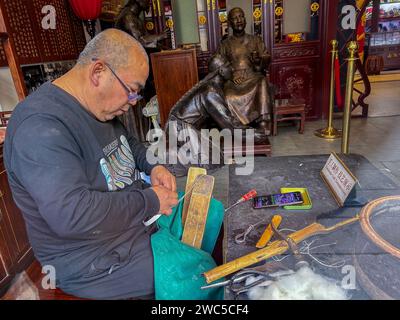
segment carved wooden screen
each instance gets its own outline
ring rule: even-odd
[[[85,35],[83,29],[82,21],[77,17],[75,15],[72,10],[72,9],[69,5],[67,11],[70,18],[71,25],[71,29],[75,38],[75,43],[77,50],[79,54],[84,48],[86,44],[86,40]]]
[[[16,0],[10,1],[0,0],[0,4],[4,11],[7,32],[13,41],[18,59],[20,65],[54,61],[76,59],[79,53],[85,46],[86,42],[81,21],[75,17],[70,8],[68,0],[33,0],[29,1],[21,0]],[[42,20],[47,13],[42,13],[42,8],[47,5],[52,5],[55,9],[56,16],[55,23],[56,21],[55,29],[50,28],[46,29],[42,27]]]
[[[1,5],[4,10],[3,14],[8,18],[5,19],[7,32],[14,42],[16,53],[18,56],[20,64],[37,63],[41,62],[40,49],[35,37],[35,30],[30,19],[31,12],[30,14],[27,4],[30,2],[24,0],[2,1]]]
[[[76,38],[82,36],[83,36],[82,26],[81,22],[78,22],[81,30],[73,28],[72,18],[74,15],[69,8],[69,3],[65,0],[53,0],[50,2],[47,0],[34,0],[31,2],[33,13],[32,18],[35,22],[33,23],[38,38],[39,44],[41,48],[42,62],[48,62],[58,60],[63,60],[76,59],[79,52],[76,43]],[[50,3],[56,9],[56,29],[44,29],[41,25],[42,19],[45,15],[41,13],[43,7]]]
[[[53,2],[57,12],[57,31],[58,53],[59,57],[62,60],[77,59],[78,53],[73,31],[71,27],[71,20],[67,9],[69,5],[68,1],[64,0],[58,0]],[[46,2],[47,0],[43,0]]]
[[[46,0],[30,0],[30,6],[27,6],[31,12],[32,25],[34,29],[35,33],[37,37],[37,42],[40,50],[42,61],[52,61],[57,60],[60,55],[58,51],[61,48],[58,42],[58,36],[63,36],[59,29],[61,23],[61,19],[59,17],[59,12],[57,7],[56,10],[56,29],[44,29],[41,27],[41,23],[43,16],[41,12],[42,8],[50,2]],[[54,6],[57,1],[52,1],[52,5]]]

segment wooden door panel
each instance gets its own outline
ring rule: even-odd
[[[9,228],[2,210],[0,208],[0,247],[1,263],[6,270],[9,270],[16,260],[16,257],[12,257],[10,250],[10,245],[9,247],[10,241]]]
[[[175,103],[189,90],[198,82],[198,78],[196,56],[196,51],[191,49],[192,50],[182,50],[166,51],[151,54],[151,61],[154,75],[154,79],[160,111],[160,115],[161,125],[164,126],[168,118],[169,112]]]
[[[15,273],[15,267],[16,257],[11,257],[9,245],[10,241],[9,233],[7,232],[8,226],[5,222],[4,215],[1,209],[0,212],[0,297],[4,292],[8,284],[12,279]]]
[[[23,218],[22,214],[18,208],[13,201],[11,191],[8,184],[7,175],[5,171],[0,173],[0,209],[1,209],[5,219],[8,219],[11,227],[12,237],[16,245],[15,248],[15,254],[18,260],[30,249],[30,246],[26,230],[25,222]]]

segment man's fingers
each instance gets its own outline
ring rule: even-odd
[[[176,206],[178,203],[178,198],[176,195],[176,198],[172,199],[171,204],[172,206]]]
[[[167,183],[167,186],[166,187],[171,190],[171,191],[176,192],[176,181],[175,177],[171,174],[165,179]]]
[[[172,187],[171,190],[175,192],[176,192],[177,189],[176,180],[174,176],[171,176],[171,180],[172,184],[171,182]]]

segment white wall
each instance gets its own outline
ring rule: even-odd
[[[9,68],[7,67],[2,67],[4,68],[0,68],[0,104],[2,108],[2,111],[12,111],[16,105],[19,101],[18,98]]]

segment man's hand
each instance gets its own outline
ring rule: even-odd
[[[160,208],[159,212],[166,215],[170,215],[172,212],[172,207],[176,206],[178,203],[178,196],[176,192],[175,191],[171,191],[168,189],[162,186],[158,185],[159,186],[153,186],[152,188],[153,190],[156,194],[159,200],[160,204]]]
[[[163,166],[159,165],[152,169],[150,179],[151,177],[151,182],[153,186],[162,186],[171,191],[176,192],[176,181],[175,177]]]

